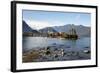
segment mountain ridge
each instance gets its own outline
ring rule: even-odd
[[[90,37],[91,33],[91,27],[89,27],[81,25],[68,24],[61,26],[60,26],[46,27],[42,29],[38,30],[33,29],[29,26],[28,25],[24,20],[22,21],[23,25],[23,32],[29,32],[38,33],[42,33],[55,32],[61,32],[70,33],[69,30],[71,30],[73,27],[75,29],[77,34],[78,34],[79,37],[85,37],[83,36],[87,37]]]
[[[48,27],[38,30],[41,31],[41,30],[45,32],[48,31],[45,29],[50,28],[51,28],[58,32],[63,32],[70,33],[69,30],[71,30],[73,27],[75,29],[78,35],[78,36],[83,37],[81,36],[89,37],[91,32],[91,28],[86,26],[80,25],[76,25],[72,24],[74,25],[69,24],[62,26],[60,26]]]

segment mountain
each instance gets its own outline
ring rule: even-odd
[[[44,33],[53,32],[57,32],[54,28],[50,27],[46,27],[46,28],[41,29],[38,31]]]
[[[70,31],[73,27],[75,29],[77,34],[78,34],[79,37],[89,37],[91,34],[91,27],[89,27],[81,25],[68,24],[61,26],[47,27],[39,30],[35,30],[28,26],[28,24],[24,21],[22,21],[23,25],[23,32],[32,32],[37,33],[41,32],[42,33],[55,32],[63,32],[70,33]]]
[[[27,23],[23,20],[22,22],[23,26],[23,32],[31,32],[38,33],[38,31],[33,29],[30,27],[29,27]]]
[[[70,24],[66,24],[68,25],[61,26],[57,26],[53,27],[56,31],[61,32],[65,32],[69,33],[69,29],[70,31],[73,27],[75,29],[78,35],[78,36],[83,37],[89,37],[91,32],[91,28],[89,27],[88,27],[81,25],[76,25],[72,24],[74,25]]]

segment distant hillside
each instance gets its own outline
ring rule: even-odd
[[[67,24],[63,26],[60,26],[48,27],[38,30],[35,30],[28,26],[28,25],[25,21],[21,21],[23,22],[23,32],[32,32],[37,33],[41,32],[42,33],[55,32],[63,32],[70,33],[69,30],[71,30],[73,27],[75,29],[77,34],[78,34],[79,37],[89,37],[91,34],[91,27],[89,27],[81,25],[76,25],[72,24],[74,25],[70,24]]]
[[[82,37],[86,37],[90,36],[91,30],[91,29],[92,28],[81,25],[76,25],[66,24],[68,25],[61,26],[57,26],[53,27],[56,31],[61,32],[65,32],[69,33],[69,30],[73,28],[75,29],[78,35],[78,36]]]
[[[53,32],[57,32],[54,28],[50,27],[46,27],[46,28],[41,29],[38,31],[44,33]]]
[[[38,33],[38,31],[33,29],[30,27],[28,25],[25,21],[22,21],[23,27],[23,32],[31,32]]]

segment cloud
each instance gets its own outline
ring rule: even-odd
[[[76,26],[77,24],[80,25],[80,21],[81,15],[79,14],[75,17],[75,21],[77,22]]]
[[[62,26],[66,24],[65,22],[58,21],[54,21],[52,22],[51,22],[53,26]]]
[[[40,30],[38,29],[42,29],[48,27],[58,26],[62,26],[62,23],[58,21],[52,22],[42,21],[30,20],[25,20],[28,25],[33,29]]]
[[[53,25],[47,22],[43,21],[38,21],[30,20],[25,21],[27,22],[27,23],[31,28],[39,30],[40,29],[47,27],[52,27]]]
[[[78,14],[75,19],[78,20],[79,20],[81,16],[82,15]]]

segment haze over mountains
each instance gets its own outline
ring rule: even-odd
[[[23,32],[31,32],[38,33],[38,31],[33,29],[30,27],[28,25],[25,21],[22,21],[23,27]]]
[[[30,27],[28,25],[25,21],[22,21],[23,25],[23,32],[32,32],[37,33],[41,32],[42,33],[55,32],[64,32],[69,33],[69,29],[70,31],[73,27],[75,29],[78,35],[78,36],[83,37],[89,37],[91,32],[91,27],[89,27],[81,25],[73,25],[75,24],[71,25],[73,24],[68,24],[61,26],[48,27],[38,30],[33,29]]]
[[[52,27],[45,27],[47,28],[40,29],[39,32],[45,33],[52,32],[59,32]]]
[[[76,25],[72,24],[74,25],[70,24],[66,24],[68,25],[60,26],[58,26],[52,27],[59,32],[65,32],[69,33],[69,30],[73,28],[75,29],[79,37],[80,36],[86,36],[86,37],[90,36],[91,30],[91,29],[92,28],[81,25]]]

